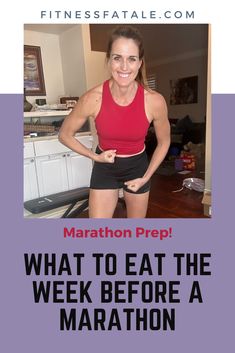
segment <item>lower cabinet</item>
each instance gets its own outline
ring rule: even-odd
[[[58,154],[54,155],[36,157],[36,165],[38,181],[39,192],[40,196],[44,196],[64,191],[68,190],[68,181],[66,163],[66,154]]]
[[[39,193],[38,186],[35,162],[35,158],[25,158],[24,161],[24,201],[26,201],[39,197]]]
[[[88,158],[71,151],[58,141],[51,141],[40,141],[33,143],[25,143],[24,156],[24,201],[76,188],[89,186],[92,167],[92,161]],[[80,139],[88,148],[92,148],[92,136],[84,136]],[[27,158],[29,155],[34,157]],[[63,153],[60,152],[64,149]]]
[[[36,157],[36,165],[38,180],[39,192],[40,196],[44,196],[64,191],[81,187],[89,186],[92,164],[91,160],[76,153],[70,152],[72,153],[67,153],[45,156],[40,157]]]
[[[67,165],[68,179],[69,189],[73,189],[76,188],[89,186],[92,167],[92,161],[88,158],[84,157],[73,152],[69,153],[67,153],[66,159]]]

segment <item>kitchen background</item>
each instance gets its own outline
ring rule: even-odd
[[[144,38],[147,75],[149,81],[166,99],[168,106],[170,119],[180,120],[188,115],[193,123],[206,123],[206,152],[205,189],[210,191],[211,165],[211,125],[210,102],[210,83],[208,79],[210,72],[210,56],[208,56],[208,25],[203,24],[193,25],[163,25],[135,24],[139,28]],[[68,25],[64,24],[48,24],[43,25],[27,24],[24,28],[24,45],[40,46],[46,92],[46,96],[25,96],[34,108],[36,99],[46,99],[47,104],[53,106],[60,103],[61,97],[79,97],[87,90],[102,82],[109,77],[106,67],[105,58],[106,43],[109,34],[115,25],[87,24]],[[197,102],[190,104],[170,104],[171,94],[171,87],[170,82],[189,77],[197,77]],[[38,122],[42,124],[52,122],[55,126],[57,121],[64,119],[63,112],[54,113],[49,111],[50,118],[44,116],[33,118],[34,112],[24,113],[24,122],[28,124]],[[90,129],[93,137],[93,146],[97,143],[94,125],[91,121],[85,128],[85,132]],[[39,196],[55,192],[51,186],[41,193],[39,188]],[[60,182],[57,189],[61,190]],[[26,197],[32,199],[32,195]],[[34,144],[40,142],[35,140]]]

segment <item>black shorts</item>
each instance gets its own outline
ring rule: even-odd
[[[90,187],[92,189],[118,189],[122,188],[126,191],[132,193],[139,194],[144,193],[150,190],[150,181],[146,182],[136,193],[128,189],[124,182],[138,178],[143,177],[148,167],[148,160],[147,155],[144,150],[143,152],[137,155],[132,156],[128,157],[115,157],[114,163],[108,163],[94,162],[91,178]],[[98,154],[103,153],[98,146],[95,152]]]

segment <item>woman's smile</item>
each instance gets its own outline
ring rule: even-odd
[[[124,73],[118,72],[118,75],[123,78],[128,78],[130,75],[130,73]]]

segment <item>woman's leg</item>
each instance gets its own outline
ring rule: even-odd
[[[146,216],[148,205],[149,195],[149,191],[144,193],[138,194],[128,192],[124,191],[124,198],[126,203],[127,213],[127,218],[145,218]]]
[[[90,189],[89,202],[89,218],[112,218],[117,204],[118,198],[118,189],[111,189],[105,190],[107,189],[102,190],[98,189]]]

